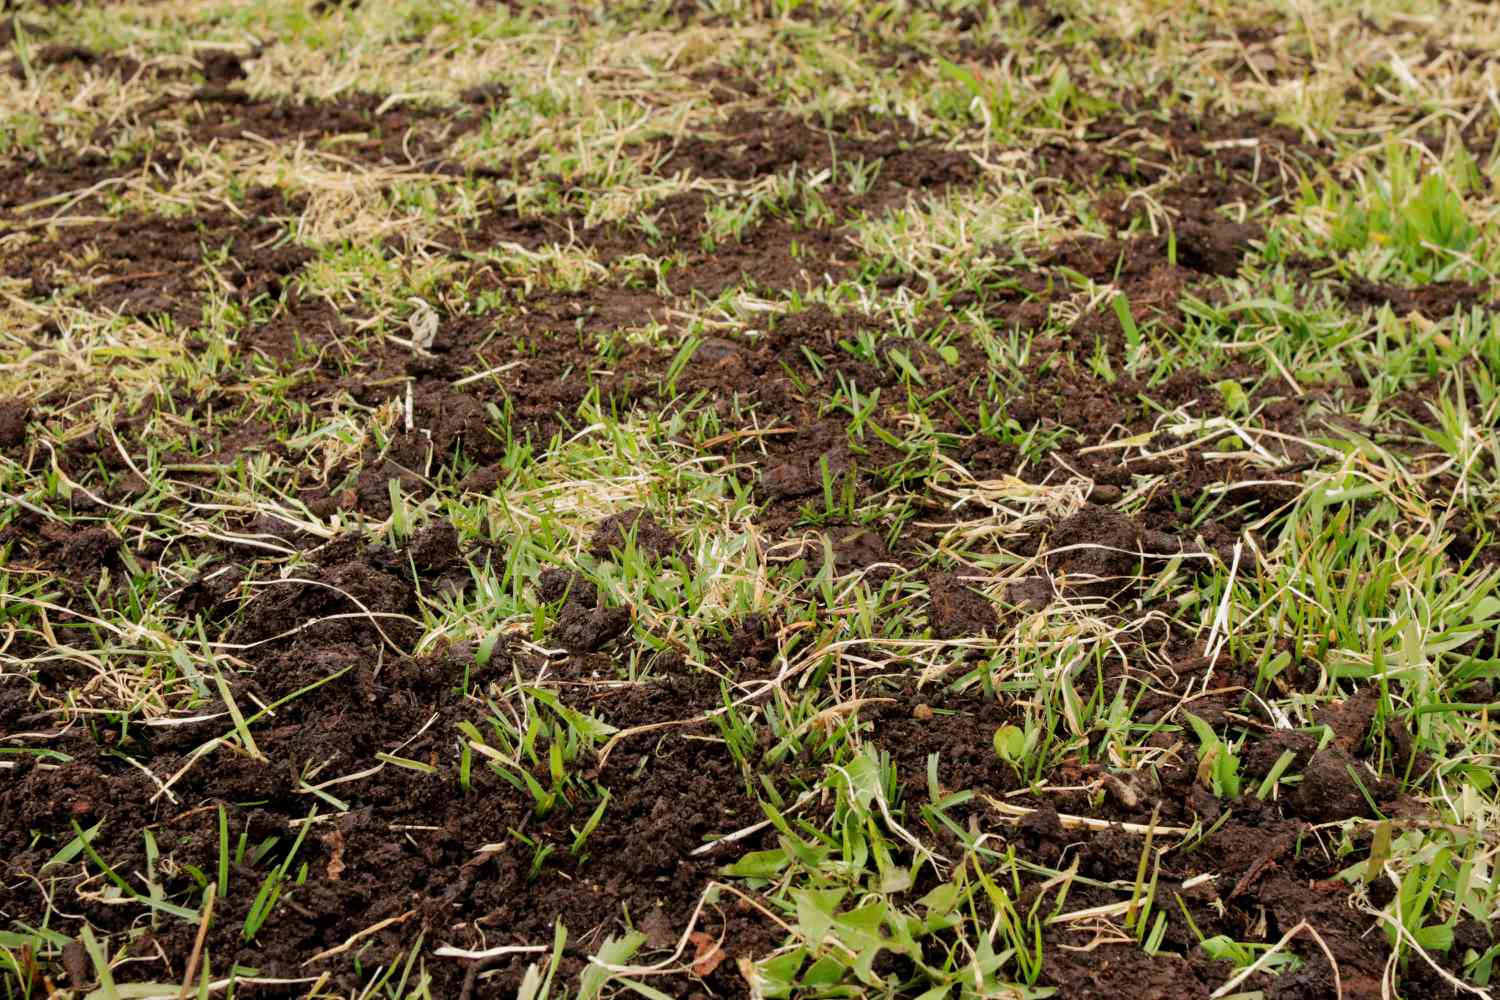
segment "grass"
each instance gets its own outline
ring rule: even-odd
[[[1500,666],[1500,339],[1494,327],[1497,113],[1481,56],[1500,38],[1484,5],[1111,5],[698,3],[688,19],[667,5],[170,3],[24,7],[8,23],[16,80],[0,100],[0,166],[24,193],[0,204],[0,550],[1,992],[5,998],[230,996],[254,986],[305,997],[524,996],[1047,997],[1173,984],[1160,995],[1267,996],[1292,974],[1333,996],[1492,994],[1497,956],[1495,727]],[[242,57],[244,78],[211,79],[210,50]],[[272,106],[310,101],[303,124]]]

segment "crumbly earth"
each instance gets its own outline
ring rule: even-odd
[[[1493,102],[1500,15],[1486,3],[1283,7],[945,0],[568,3],[39,2],[0,19],[0,981],[7,996],[669,997],[1488,997],[1497,944],[1495,733],[1500,656],[1499,108]]]

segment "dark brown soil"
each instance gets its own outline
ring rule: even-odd
[[[606,558],[617,555],[632,545],[637,551],[655,560],[684,554],[681,542],[660,525],[652,514],[641,509],[637,509],[610,516],[598,524],[590,544],[590,552],[597,557]]]
[[[1409,288],[1386,283],[1378,283],[1355,277],[1347,280],[1343,297],[1352,306],[1362,308],[1388,306],[1400,316],[1415,312],[1431,319],[1439,319],[1449,317],[1457,310],[1475,307],[1496,308],[1496,289],[1464,282],[1436,282]]]
[[[31,403],[26,399],[5,399],[0,401],[0,451],[8,452],[19,447],[25,442],[27,425],[31,412]]]
[[[906,578],[934,639],[1008,638],[1019,616],[1063,598],[1112,612],[1147,600],[1140,579],[1179,555],[1224,557],[1246,528],[1291,501],[1316,458],[1287,445],[1283,473],[1189,449],[1150,461],[1104,457],[1087,446],[1152,429],[1162,409],[1219,413],[1219,382],[1239,383],[1275,426],[1299,432],[1312,402],[1337,409],[1335,390],[1314,385],[1300,397],[1242,364],[1148,382],[1091,370],[1094,349],[1118,364],[1126,346],[1110,306],[1059,322],[1069,272],[1120,287],[1138,324],[1180,329],[1182,299],[1239,272],[1266,232],[1260,207],[1291,191],[1291,167],[1324,153],[1260,119],[1112,118],[1030,151],[1035,174],[1087,192],[1110,235],[1039,248],[1028,270],[995,267],[901,329],[849,307],[790,301],[794,295],[845,277],[873,296],[918,279],[857,255],[849,226],[917,198],[989,183],[969,152],[876,116],[818,122],[742,108],[700,134],[633,149],[659,175],[737,184],[879,163],[864,191],[837,177],[822,201],[769,207],[736,236],[712,238],[704,193],[674,194],[621,224],[588,228],[563,189],[561,206],[521,208],[475,171],[487,208],[473,224],[411,245],[443,253],[497,303],[482,313],[441,314],[437,338],[420,353],[355,336],[360,310],[313,297],[298,279],[314,253],[289,237],[300,203],[280,190],[250,189],[236,206],[165,218],[127,214],[47,229],[38,201],[144,171],[145,160],[19,156],[0,164],[0,218],[35,235],[0,265],[32,303],[159,319],[199,336],[212,284],[250,314],[234,338],[225,384],[250,371],[285,378],[290,404],[316,414],[410,398],[410,425],[325,470],[225,389],[173,386],[58,448],[58,467],[118,505],[145,490],[124,460],[155,453],[147,418],[216,411],[192,442],[194,462],[270,454],[298,461],[282,487],[316,513],[387,518],[393,479],[407,499],[503,491],[509,448],[527,444],[540,462],[592,394],[609,410],[658,412],[686,396],[725,424],[704,455],[732,461],[757,504],[756,526],[781,559],[876,585]],[[465,642],[416,651],[427,600],[470,592],[470,565],[503,563],[504,540],[466,541],[439,513],[396,549],[310,536],[275,518],[246,516],[245,532],[296,554],[283,564],[231,541],[204,542],[190,572],[167,578],[163,543],[116,529],[111,508],[82,493],[45,501],[75,519],[66,526],[31,508],[0,511],[0,552],[9,571],[56,581],[57,628],[123,600],[119,579],[133,564],[161,577],[173,609],[234,651],[224,676],[239,707],[276,705],[254,728],[260,757],[221,745],[200,761],[190,755],[230,729],[225,719],[89,730],[54,726],[61,698],[88,681],[79,663],[56,662],[0,689],[0,730],[32,733],[0,791],[0,919],[41,925],[52,903],[38,873],[80,825],[100,824],[113,866],[135,878],[148,867],[145,831],[174,865],[157,876],[175,899],[217,864],[219,815],[267,854],[236,863],[207,942],[219,968],[237,962],[269,978],[328,972],[333,988],[363,986],[348,955],[301,964],[388,920],[360,942],[363,969],[401,959],[414,934],[468,948],[549,942],[557,920],[571,931],[561,974],[574,977],[605,937],[638,926],[655,958],[667,954],[724,859],[703,841],[763,821],[760,791],[705,723],[625,739],[601,768],[585,759],[550,810],[481,759],[461,788],[459,723],[488,726],[482,691],[559,681],[562,701],[619,729],[692,719],[724,704],[721,683],[645,632],[647,615],[566,568],[543,568],[504,585],[531,589],[547,607],[537,635],[503,640],[483,665]],[[1320,719],[1335,735],[1324,749],[1313,731],[1243,728],[1243,774],[1258,781],[1290,749],[1299,781],[1272,798],[1214,799],[1189,746],[1158,732],[1159,766],[1121,775],[1076,753],[1026,777],[995,754],[995,728],[1021,722],[1016,700],[914,685],[920,665],[899,663],[850,724],[894,760],[908,822],[918,823],[932,754],[941,791],[974,790],[1029,809],[1009,840],[1023,859],[1129,884],[1136,878],[1142,841],[1123,828],[1079,830],[1072,817],[1219,827],[1193,850],[1165,855],[1158,895],[1182,905],[1203,934],[1270,942],[1305,918],[1337,957],[1345,998],[1378,996],[1388,946],[1332,879],[1353,860],[1314,849],[1309,826],[1386,809],[1403,790],[1378,764],[1374,702],[1354,693]],[[500,82],[464,94],[464,108],[382,107],[383,95],[353,94],[333,102],[255,99],[235,87],[250,55],[200,52],[201,90],[144,115],[176,144],[240,139],[322,142],[355,161],[446,168],[452,144],[510,91]],[[978,475],[1086,478],[1089,503],[1003,543],[1005,555],[1038,562],[994,601],[930,548],[951,509],[929,496],[917,459],[874,434],[857,436],[833,403],[840,380],[883,393],[882,422],[918,391],[937,397],[933,447]],[[1049,926],[1041,982],[1065,996],[1208,997],[1233,971],[1205,957],[1174,912],[1161,955],[1068,925]],[[1103,697],[1127,692],[1143,725],[1161,722],[1190,694],[1194,713],[1220,727],[1244,720],[1256,678],[1157,623],[1099,666]],[[717,331],[674,373],[672,352],[617,343],[619,330],[672,319],[679,305],[747,287],[787,306],[754,329]],[[614,573],[631,547],[656,572],[700,572],[670,516],[635,508],[592,525],[586,558]],[[571,292],[526,288],[475,256],[511,245],[584,247],[608,275]],[[773,616],[726,622],[705,656],[728,683],[772,676],[783,637]],[[1443,316],[1493,297],[1473,284],[1406,289],[1349,279],[1340,288],[1348,304]],[[764,956],[785,940],[777,922],[726,897],[699,924],[732,958]],[[1021,370],[1005,370],[960,336],[956,361],[930,345],[960,311],[1033,338]],[[22,462],[32,430],[106,386],[78,385],[49,400],[0,399],[0,456]],[[197,928],[169,919],[131,939],[121,979],[159,977],[159,954],[180,972]],[[511,958],[483,967],[431,960],[435,996],[508,996],[525,963]],[[305,873],[258,936],[244,934],[253,893],[306,823]],[[1302,969],[1246,984],[1273,997],[1330,997],[1331,969],[1313,940],[1293,941]],[[677,972],[650,983],[670,996],[750,996],[733,960],[695,976]],[[1057,434],[1039,456],[977,429],[989,378],[1003,383],[1004,418],[1023,430]],[[821,511],[828,485],[839,496],[907,495],[918,508],[865,524]],[[125,60],[61,45],[37,50],[41,64],[134,72]],[[127,908],[68,897],[65,933],[81,915],[110,933],[128,930]],[[1122,188],[1157,183],[1170,230],[1155,235]],[[659,671],[641,684],[618,684],[625,661],[648,652]],[[1235,502],[1207,521],[1192,517],[1194,504],[1227,485]],[[777,781],[816,776],[820,761],[768,763]],[[327,790],[351,806],[334,817],[308,787],[354,774]],[[1070,906],[1118,902],[1119,894],[1081,887]],[[717,87],[753,99],[757,85],[719,73]],[[1437,995],[1415,962],[1407,980],[1414,996]],[[1127,515],[1115,504],[1146,480],[1153,488]],[[543,785],[551,780],[545,756],[517,765]],[[577,832],[608,793],[600,826],[580,844]],[[775,845],[775,830],[738,841],[736,852]],[[996,823],[976,799],[952,818]],[[666,261],[661,288],[631,260]]]
[[[78,156],[58,152],[44,157],[33,154],[11,158],[0,164],[0,234],[9,231],[10,216],[20,214],[31,216],[46,214],[68,206],[75,212],[83,212],[98,208],[102,203],[97,193],[86,193],[101,183],[142,174],[145,162],[134,158],[121,164],[101,153],[88,153]],[[43,201],[48,204],[23,213],[19,210]]]
[[[983,635],[993,632],[998,625],[996,610],[991,602],[951,574],[946,574],[929,578],[931,607],[930,620],[934,637],[946,639]]]
[[[183,123],[188,138],[198,143],[254,137],[275,141],[304,140],[316,146],[320,141],[340,137],[334,149],[339,155],[370,163],[436,166],[440,156],[457,137],[480,126],[482,119],[470,110],[440,109],[402,104],[384,109],[385,95],[358,93],[342,95],[335,101],[258,99],[230,84],[244,74],[237,57],[219,54],[202,63],[202,71],[209,84],[193,92],[185,105],[165,102],[146,116],[152,121]]]
[[[260,297],[277,298],[290,278],[312,257],[311,251],[290,244],[284,221],[301,208],[270,188],[250,189],[236,211],[216,211],[170,219],[135,216],[65,228],[28,248],[28,253],[15,259],[13,276],[29,278],[28,292],[36,300],[62,299],[90,308],[137,317],[168,316],[180,327],[194,327],[202,321],[201,308],[207,298],[212,258],[228,251],[217,270],[219,287],[227,286],[238,303],[248,303]],[[82,258],[92,261],[84,272],[76,271],[68,262]]]
[[[786,114],[736,112],[715,133],[678,140],[658,163],[658,171],[666,176],[684,172],[690,176],[747,181],[796,169],[809,177],[841,165],[846,172],[852,164],[880,166],[866,195],[877,205],[900,196],[904,191],[967,186],[975,183],[981,172],[971,155],[943,147],[902,123],[876,118],[844,118],[823,129]],[[834,190],[844,187],[835,177]]]
[[[31,39],[45,38],[50,34],[45,26],[26,19],[18,15],[11,15],[0,18],[0,45],[11,45],[22,34]]]
[[[141,64],[133,58],[112,53],[103,53],[83,46],[64,44],[49,44],[36,49],[30,56],[31,66],[41,68],[74,65],[96,72],[126,77],[134,76],[141,71]],[[17,79],[23,79],[26,72],[18,59],[10,61],[10,74]],[[14,29],[10,26],[10,32],[14,37]]]

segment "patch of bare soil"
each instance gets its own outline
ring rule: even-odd
[[[481,126],[483,117],[468,108],[457,109],[393,101],[385,94],[349,93],[328,101],[282,98],[260,98],[229,84],[238,78],[236,57],[227,55],[202,63],[203,74],[210,82],[180,101],[163,99],[143,115],[159,129],[197,143],[250,138],[280,142],[303,141],[360,162],[422,167],[439,166],[454,139]]]
[[[94,213],[103,207],[103,197],[112,183],[143,174],[147,161],[137,157],[119,161],[102,153],[92,152],[76,155],[58,151],[44,157],[32,152],[0,163],[0,236],[4,236],[15,223],[62,212],[68,214]],[[168,170],[175,164],[172,155],[153,156],[152,161]]]
[[[787,204],[763,212],[734,234],[714,234],[707,219],[711,199],[697,191],[673,195],[641,212],[649,224],[587,227],[577,215],[522,214],[509,199],[494,206],[470,229],[445,235],[436,243],[452,250],[477,252],[512,244],[531,251],[547,245],[575,245],[591,250],[603,264],[641,252],[672,258],[665,279],[672,295],[715,297],[730,288],[745,286],[769,292],[807,288],[851,276],[857,261],[846,226],[860,215],[876,216],[914,195],[979,185],[983,174],[970,154],[946,147],[900,123],[881,118],[837,120],[826,128],[780,112],[739,111],[713,129],[641,152],[661,175],[746,183],[777,174],[824,178],[817,192],[818,204]]]
[[[138,317],[169,316],[180,328],[197,326],[212,283],[243,304],[262,296],[277,298],[288,280],[313,256],[310,250],[290,244],[286,221],[301,209],[271,188],[255,188],[247,192],[243,204],[233,208],[169,218],[135,215],[57,229],[14,260],[10,274],[29,279],[28,290],[34,300],[63,299],[88,308]],[[217,256],[223,264],[210,263]]]
[[[1352,277],[1346,280],[1342,293],[1344,299],[1349,305],[1360,308],[1388,306],[1399,315],[1416,313],[1431,319],[1441,319],[1451,316],[1455,311],[1477,307],[1497,308],[1496,289],[1461,281],[1445,281],[1410,287]]]
[[[828,172],[835,199],[855,173],[874,168],[873,179],[858,197],[866,207],[878,207],[905,192],[972,185],[982,173],[970,154],[942,146],[904,123],[872,116],[840,118],[824,126],[783,113],[738,111],[711,132],[676,140],[657,163],[657,171],[667,176],[683,173],[691,177],[750,181],[796,169],[806,178]]]

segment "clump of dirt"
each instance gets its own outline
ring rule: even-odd
[[[834,575],[843,575],[875,569],[867,576],[875,583],[888,577],[896,568],[890,565],[894,558],[879,531],[869,526],[847,526],[835,528],[828,534],[828,549],[832,555]],[[820,539],[803,550],[808,560],[809,571],[816,573],[825,563],[825,548]]]
[[[510,97],[511,89],[509,85],[501,81],[494,81],[489,83],[477,85],[466,89],[459,94],[460,98],[464,103],[488,107],[502,103]]]
[[[632,540],[637,551],[656,560],[685,556],[685,550],[682,542],[661,526],[653,514],[640,507],[609,516],[597,524],[589,546],[590,553],[601,559],[609,558],[625,550]]]
[[[10,46],[22,34],[30,38],[45,37],[48,33],[45,27],[34,22],[27,21],[16,15],[0,18],[0,45]]]
[[[587,607],[578,602],[568,601],[562,608],[550,634],[553,641],[567,651],[575,653],[589,653],[597,651],[612,640],[621,637],[629,628],[633,617],[629,607]]]
[[[856,254],[845,233],[838,229],[810,228],[778,218],[767,220],[735,240],[720,242],[710,251],[693,254],[685,266],[668,271],[666,282],[673,295],[700,296],[713,300],[729,289],[748,286],[766,292],[812,289],[847,278],[856,262]]]
[[[770,291],[810,288],[849,277],[858,259],[845,225],[860,213],[876,214],[913,193],[976,184],[983,175],[969,154],[945,148],[906,125],[878,118],[865,122],[841,118],[824,129],[786,114],[741,110],[719,127],[720,136],[703,134],[684,137],[663,152],[655,167],[662,173],[747,182],[794,169],[814,174],[838,164],[869,166],[872,176],[856,194],[845,177],[819,190],[820,205],[788,204],[762,213],[735,235],[710,234],[707,218],[708,199],[698,190],[675,194],[644,210],[650,228],[613,225],[589,227],[577,214],[523,214],[509,197],[484,214],[472,230],[440,236],[438,245],[478,250],[511,243],[532,250],[551,243],[589,247],[604,263],[639,252],[643,239],[655,255],[677,254],[682,261],[664,273],[671,295],[716,297],[729,288],[747,285]]]
[[[779,440],[761,442],[769,453],[758,463],[761,467],[757,487],[759,493],[765,498],[780,501],[795,501],[822,493],[825,486],[825,474],[837,497],[843,476],[853,470],[855,462],[843,425],[828,420],[802,429],[802,433]]]
[[[1378,693],[1367,689],[1341,701],[1328,706],[1318,715],[1318,721],[1333,730],[1335,744],[1346,752],[1358,754],[1370,731],[1379,703]]]
[[[1319,741],[1312,733],[1290,730],[1275,730],[1262,739],[1248,743],[1241,756],[1242,772],[1247,779],[1264,779],[1285,751],[1291,750],[1295,756],[1287,769],[1293,773],[1300,772],[1317,749]]]
[[[708,135],[693,135],[677,140],[657,167],[661,173],[669,175],[681,172],[693,177],[730,179],[743,182],[796,169],[811,177],[838,164],[879,165],[878,173],[863,197],[876,205],[900,196],[901,192],[974,184],[981,172],[969,154],[943,147],[905,123],[877,117],[866,119],[851,116],[834,120],[825,129],[786,113],[740,110]],[[844,178],[835,178],[834,191],[843,187]]]
[[[400,649],[409,647],[417,623],[408,617],[415,611],[415,595],[397,553],[377,546],[354,552],[350,543],[339,539],[322,553],[318,564],[284,579],[246,582],[254,594],[232,632],[237,642],[262,643],[287,633],[297,632],[299,642],[339,643],[351,641],[378,647],[383,641]]]
[[[136,76],[141,70],[141,64],[133,58],[113,53],[103,53],[80,45],[50,44],[36,49],[30,55],[29,64],[36,68],[75,65],[92,70],[124,77]],[[25,79],[26,67],[19,59],[11,60],[9,68],[10,74],[17,79]]]
[[[238,336],[238,347],[242,354],[258,354],[278,362],[295,362],[298,354],[314,355],[322,348],[340,341],[350,334],[350,315],[324,299],[304,296],[294,282],[288,289],[287,303],[276,310],[268,320],[248,326]]]
[[[920,801],[925,801],[928,793],[926,774],[928,758],[937,754],[940,792],[967,789],[999,795],[1020,785],[1020,779],[995,753],[993,739],[998,727],[1015,722],[1016,710],[996,700],[970,695],[956,695],[937,688],[930,691],[903,689],[863,710],[862,715],[873,722],[872,739],[890,752],[903,782]]]
[[[43,156],[34,153],[0,162],[0,213],[24,219],[65,208],[73,212],[97,214],[103,207],[104,192],[98,188],[109,188],[109,182],[137,176],[146,176],[148,162],[168,171],[176,166],[176,157],[170,152],[155,152],[149,159],[130,157],[120,161],[99,152],[72,153],[54,150]],[[6,272],[13,274],[21,273],[17,267]],[[0,236],[8,231],[0,223]]]
[[[206,622],[215,624],[223,621],[239,607],[235,599],[247,574],[243,568],[231,565],[224,565],[207,568],[194,577],[175,594],[175,604],[182,613],[191,616],[202,616]]]
[[[120,535],[112,528],[105,525],[67,533],[61,542],[63,571],[71,575],[84,577],[107,565],[119,565]]]
[[[248,78],[244,63],[257,57],[261,53],[258,49],[248,54],[244,54],[224,49],[205,49],[197,52],[195,58],[199,71],[207,83],[225,85]]]
[[[1050,577],[1045,574],[1015,580],[1005,588],[1005,600],[1021,611],[1032,612],[1041,610],[1048,606],[1056,596],[1056,590]]]
[[[1128,517],[1110,508],[1089,505],[1056,525],[1048,540],[1047,568],[1059,590],[1089,595],[1116,596],[1132,585],[1141,556],[1141,530]]]
[[[0,452],[9,453],[20,448],[26,441],[26,429],[31,416],[31,403],[24,399],[0,399]]]
[[[589,608],[598,604],[598,591],[594,584],[581,575],[559,568],[548,568],[539,574],[534,584],[537,595],[541,601],[551,603],[566,599],[571,603],[579,603]]]
[[[515,245],[531,251],[548,245],[579,246],[589,249],[607,266],[646,250],[656,256],[675,256],[674,265],[664,271],[664,280],[670,295],[716,297],[728,289],[747,285],[771,291],[795,288],[804,290],[847,277],[854,262],[854,250],[842,227],[809,225],[784,213],[757,218],[736,235],[709,236],[704,195],[696,191],[671,196],[640,214],[650,220],[650,235],[634,232],[630,224],[585,225],[582,217],[574,215],[521,214],[509,201],[484,213],[472,229],[445,234],[434,240],[437,245],[463,252],[480,252]],[[649,318],[636,312],[632,326]]]
[[[1154,114],[1107,117],[1091,123],[1081,141],[1056,140],[1037,149],[1039,175],[1060,177],[1107,196],[1100,206],[1102,218],[1119,229],[1146,210],[1144,203],[1127,205],[1118,192],[1156,185],[1152,200],[1182,218],[1209,224],[1223,220],[1216,207],[1236,204],[1257,205],[1280,198],[1295,190],[1303,165],[1328,161],[1328,151],[1305,142],[1293,129],[1275,125],[1267,115],[1243,114],[1228,118],[1195,118],[1177,112],[1165,120]]]
[[[1164,953],[1149,955],[1133,945],[1109,944],[1090,950],[1089,955],[1075,957],[1059,948],[1064,957],[1047,961],[1040,984],[1057,988],[1062,996],[1126,996],[1143,1000],[1206,1000],[1216,988],[1234,974],[1231,963],[1210,960],[1200,952],[1187,955]]]
[[[433,239],[432,244],[451,251],[478,252],[503,249],[508,245],[514,245],[526,250],[535,250],[548,245],[570,245],[586,231],[581,218],[567,215],[556,215],[538,211],[523,212],[513,196],[508,196],[497,203],[493,203],[481,211],[476,221],[468,227],[443,233]],[[587,245],[594,245],[591,238]]]
[[[1394,790],[1391,783],[1378,778],[1367,770],[1361,776],[1351,753],[1334,744],[1316,752],[1309,761],[1300,781],[1286,797],[1288,807],[1304,819],[1317,823],[1352,817],[1375,816],[1375,802],[1382,798],[1390,798]]]
[[[33,511],[23,509],[0,530],[0,545],[15,544],[8,559],[15,568],[32,567],[50,573],[73,588],[88,587],[99,578],[101,570],[118,570],[121,565],[120,554],[122,539],[115,529],[106,524],[65,524],[61,521],[46,519]]]
[[[565,570],[554,568],[542,572],[534,583],[540,599],[547,602],[563,601],[550,633],[552,642],[571,653],[580,654],[593,653],[629,630],[633,616],[630,607],[606,606],[597,588],[583,577]]]
[[[462,561],[459,543],[459,537],[455,528],[446,521],[422,528],[413,536],[407,548],[408,554],[418,572],[426,574],[439,573],[450,569]]]
[[[778,653],[775,621],[765,614],[752,614],[720,624],[728,636],[709,635],[704,642],[704,649],[726,668],[733,670],[742,677],[757,677],[763,675]]]
[[[942,639],[962,638],[992,634],[999,624],[995,607],[989,600],[952,574],[936,574],[928,578],[930,597],[929,623],[934,637]]]

